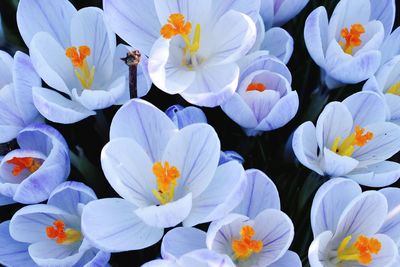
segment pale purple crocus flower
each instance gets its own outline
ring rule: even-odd
[[[185,107],[182,106],[177,104],[170,107],[165,111],[165,113],[173,122],[179,129],[181,129],[191,124],[196,123],[207,123],[207,120],[206,116],[203,111],[199,108],[193,106]]]
[[[187,266],[194,267],[212,267],[216,266],[221,267],[235,267],[234,263],[230,259],[228,256],[219,254],[215,252],[205,249],[198,249],[200,250],[191,251],[185,254],[178,258],[174,259],[161,259],[153,260],[141,266],[144,267],[189,267]]]
[[[33,88],[33,96],[34,104],[42,115],[51,121],[65,124],[74,123],[95,114],[95,110],[103,109],[115,104],[122,104],[129,99],[129,94],[127,78],[128,74],[128,68],[121,58],[125,56],[130,49],[123,45],[116,46],[116,37],[104,20],[103,10],[92,7],[84,8],[78,11],[68,0],[55,0],[50,3],[45,0],[21,0],[18,5],[17,16],[18,27],[22,37],[28,47],[33,65],[40,76],[53,90],[40,87]],[[151,82],[147,75],[147,58],[143,56],[138,69],[138,96],[144,96],[151,86]]]
[[[8,142],[15,138],[20,131],[32,123],[39,122],[43,120],[33,103],[32,94],[32,87],[41,85],[41,81],[40,78],[35,71],[31,63],[29,56],[21,52],[16,53],[13,58],[4,51],[0,51],[0,135],[0,143]]]
[[[321,67],[322,71],[322,79],[331,90],[344,84],[354,84],[365,80],[371,77],[379,67],[381,63],[381,53],[380,49],[385,37],[391,32],[394,23],[395,9],[394,0],[359,0],[355,1],[349,0],[341,0],[336,7],[329,21],[326,10],[323,6],[319,7],[312,12],[308,17],[305,24],[304,35],[305,42],[308,50],[315,63]]]
[[[91,245],[81,232],[81,214],[84,206],[97,198],[93,190],[81,183],[75,182],[66,182],[57,186],[50,196],[47,204],[39,204],[24,207],[16,212],[10,221],[3,222],[0,226],[0,263],[9,266],[36,266],[57,267],[62,266],[81,267],[106,266],[111,254],[103,252]]]
[[[280,202],[278,192],[274,184],[265,174],[260,171],[255,169],[251,169],[246,171],[248,181],[245,194],[242,200],[232,213],[221,219],[212,222],[208,229],[207,233],[198,229],[181,227],[173,229],[166,234],[162,241],[161,250],[162,258],[170,260],[175,260],[192,251],[197,251],[203,249],[207,249],[223,255],[228,256],[235,265],[241,267],[264,267],[268,266],[275,267],[287,266],[296,267],[301,267],[301,262],[297,254],[288,250],[293,239],[294,231],[292,222],[287,215],[280,211]],[[250,243],[256,243],[253,245],[247,245]],[[242,250],[239,248],[242,244]]]
[[[281,127],[288,123],[297,113],[299,102],[298,96],[296,91],[292,91],[291,84],[292,77],[287,67],[281,62],[265,53],[256,52],[244,58],[240,61],[240,72],[239,85],[234,95],[225,102],[221,107],[226,114],[239,125],[243,128],[247,135],[251,136],[259,134],[265,131],[270,131]]]
[[[179,94],[190,103],[201,106],[214,107],[219,105],[232,95],[237,86],[239,71],[236,61],[246,54],[252,47],[256,39],[256,30],[255,23],[258,19],[260,0],[249,1],[245,0],[226,1],[222,0],[213,1],[209,0],[196,1],[188,0],[172,0],[167,2],[163,0],[104,0],[103,4],[106,16],[113,30],[130,45],[137,48],[149,57],[149,74],[154,84],[160,89],[170,94]]]
[[[387,112],[387,120],[396,124],[400,125],[400,55],[397,55],[392,59],[379,68],[376,74],[373,76],[364,84],[363,89],[365,91],[371,91],[375,92],[381,96],[385,100]]]
[[[398,195],[398,189],[384,189],[380,191],[368,191],[363,193],[359,185],[355,182],[348,179],[336,178],[327,182],[319,188],[313,202],[311,212],[311,223],[314,236],[314,240],[310,246],[308,256],[311,267],[357,266],[386,267],[398,266],[399,262],[395,260],[398,256],[398,248],[396,244],[399,240],[400,226],[398,222],[400,220],[399,211],[400,203]]]
[[[341,102],[332,102],[327,105],[319,116],[316,126],[310,121],[302,124],[295,132],[293,137],[292,146],[297,159],[305,166],[321,175],[332,177],[343,177],[352,179],[360,184],[375,187],[387,186],[398,180],[400,176],[400,164],[387,160],[400,150],[400,127],[393,123],[386,121],[386,112],[384,100],[377,93],[364,91],[352,95]]]
[[[58,185],[66,180],[70,171],[70,162],[68,146],[61,134],[53,128],[44,124],[33,124],[20,131],[16,138],[19,148],[11,151],[1,158],[0,165],[0,206],[16,202],[27,204],[33,204],[41,202],[47,199],[51,193]]]
[[[92,202],[84,209],[82,227],[86,237],[102,250],[113,252],[141,249],[152,245],[160,240],[165,228],[173,227],[181,223],[185,226],[192,226],[221,218],[234,209],[242,199],[246,182],[243,166],[234,160],[218,166],[220,154],[220,142],[214,128],[204,123],[191,124],[179,130],[167,115],[146,101],[132,99],[117,112],[112,122],[110,132],[110,142],[103,148],[101,157],[102,167],[108,182],[122,198],[104,199]]]
[[[284,24],[290,20],[294,17],[305,7],[309,0],[261,0],[261,4],[260,13],[263,19],[266,28],[268,29],[272,26],[280,26]]]

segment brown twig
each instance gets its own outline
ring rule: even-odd
[[[126,57],[125,58],[121,58],[129,67],[129,82],[130,98],[136,98],[138,97],[137,90],[137,67],[140,62],[141,57],[141,53],[137,50],[133,51],[128,52]]]

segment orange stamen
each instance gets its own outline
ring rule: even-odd
[[[169,15],[168,23],[163,26],[160,31],[161,34],[164,38],[169,39],[177,35],[187,36],[190,34],[192,27],[191,22],[185,22],[185,16],[179,13]]]
[[[356,47],[360,46],[362,43],[362,39],[361,41],[360,37],[364,32],[365,34],[365,29],[362,24],[352,24],[349,32],[348,28],[343,28],[341,31],[341,36],[345,41],[345,43],[341,42],[339,42],[343,49],[345,53],[350,54],[352,54],[353,48]]]
[[[79,49],[79,54],[76,47],[70,47],[66,49],[66,56],[71,59],[71,61],[74,67],[78,68],[82,68],[84,64],[85,59],[90,55],[91,51],[89,47],[87,46],[81,46],[77,49]]]
[[[240,233],[241,238],[239,239],[234,239],[232,242],[232,249],[235,255],[235,259],[241,260],[245,260],[249,258],[253,253],[260,253],[263,247],[263,244],[261,240],[254,240],[251,238],[255,235],[255,231],[250,225],[246,225],[241,228]]]
[[[255,91],[264,92],[262,91],[266,90],[266,86],[264,84],[260,83],[250,83],[247,88],[246,91]]]
[[[56,243],[58,244],[62,244],[65,240],[66,238],[65,229],[65,225],[63,221],[61,220],[57,220],[53,222],[53,225],[55,226],[50,226],[46,227],[46,231],[47,237],[49,237],[51,239],[56,239]]]
[[[361,147],[363,147],[368,141],[372,140],[374,136],[372,132],[368,132],[365,134],[363,134],[365,130],[365,129],[358,126],[356,126],[355,130],[356,134],[354,142],[354,145]]]
[[[42,163],[38,160],[31,157],[14,157],[11,159],[6,161],[7,163],[16,165],[12,168],[12,173],[14,176],[18,176],[22,171],[26,169],[32,173],[39,169]]]
[[[381,251],[382,246],[379,240],[374,238],[369,238],[365,236],[359,235],[356,241],[353,245],[349,246],[348,245],[352,238],[351,236],[346,237],[341,243],[338,249],[338,256],[339,262],[350,261],[356,261],[361,264],[368,265],[372,262],[373,258],[373,254],[377,255]]]
[[[165,161],[163,166],[161,162],[154,163],[152,170],[154,175],[156,176],[156,180],[158,188],[153,190],[153,193],[158,200],[159,200],[161,204],[165,204],[173,200],[174,196],[174,191],[177,184],[176,180],[180,177],[180,173],[178,169],[174,166],[169,166],[169,162]]]

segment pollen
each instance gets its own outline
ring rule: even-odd
[[[153,194],[161,204],[165,204],[171,202],[174,198],[175,188],[177,185],[177,180],[180,176],[179,170],[174,166],[170,166],[169,162],[165,160],[164,165],[160,162],[154,163],[152,170],[154,175],[156,176],[157,189],[153,189]]]
[[[255,91],[262,92],[266,90],[266,86],[264,84],[260,83],[253,83],[249,84],[246,90],[246,91],[250,92],[248,91]]]
[[[184,15],[183,15],[179,13],[174,13],[169,16],[168,23],[163,26],[160,31],[161,34],[164,38],[169,39],[177,35],[188,36],[191,32],[192,26],[191,22],[187,21],[186,23],[185,19]]]
[[[366,129],[359,127],[361,126],[356,126],[355,128],[355,132],[350,135],[340,144],[341,138],[342,137],[336,137],[333,144],[331,148],[331,150],[339,155],[344,156],[349,156],[349,157],[354,153],[355,147],[355,146],[362,147],[364,146],[370,141],[374,138],[374,134],[371,132],[364,133]]]
[[[337,257],[340,263],[347,261],[356,261],[361,264],[365,265],[369,265],[373,260],[373,255],[378,255],[382,247],[382,246],[379,240],[374,238],[369,238],[360,234],[357,239],[353,244],[349,246],[352,236],[348,236],[344,238],[338,248]]]
[[[53,239],[54,239],[57,244],[64,245],[72,244],[81,240],[81,233],[71,228],[69,228],[65,229],[65,223],[61,220],[57,220],[53,222],[53,226],[50,226],[46,227],[46,234],[48,238]]]
[[[85,46],[79,46],[79,48],[74,47],[70,47],[66,49],[65,55],[71,60],[71,62],[75,69],[76,76],[84,89],[90,89],[93,83],[94,79],[95,67],[90,68],[88,64],[86,59],[91,53],[90,47],[83,45]]]
[[[19,174],[26,169],[31,173],[33,173],[39,169],[42,163],[40,160],[32,158],[33,157],[14,157],[11,159],[6,161],[7,163],[15,165],[12,170],[12,174],[15,176],[21,175]]]
[[[232,249],[234,253],[234,258],[238,260],[246,260],[253,255],[253,253],[260,253],[263,247],[263,244],[261,240],[254,240],[252,239],[255,234],[255,230],[250,226],[246,225],[241,228],[240,233],[241,238],[239,239],[234,239],[232,242]]]
[[[348,28],[343,28],[340,33],[341,37],[343,38],[345,42],[341,41],[339,43],[342,47],[345,53],[350,54],[354,53],[353,52],[353,48],[356,47],[360,46],[362,44],[362,40],[360,38],[363,33],[365,33],[365,29],[362,24],[353,24],[352,26],[351,24],[350,32]]]

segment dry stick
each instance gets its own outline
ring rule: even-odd
[[[137,67],[140,61],[141,57],[141,53],[137,50],[133,51],[128,52],[126,57],[125,58],[121,58],[129,67],[129,82],[130,98],[136,98],[138,97],[137,92]]]

